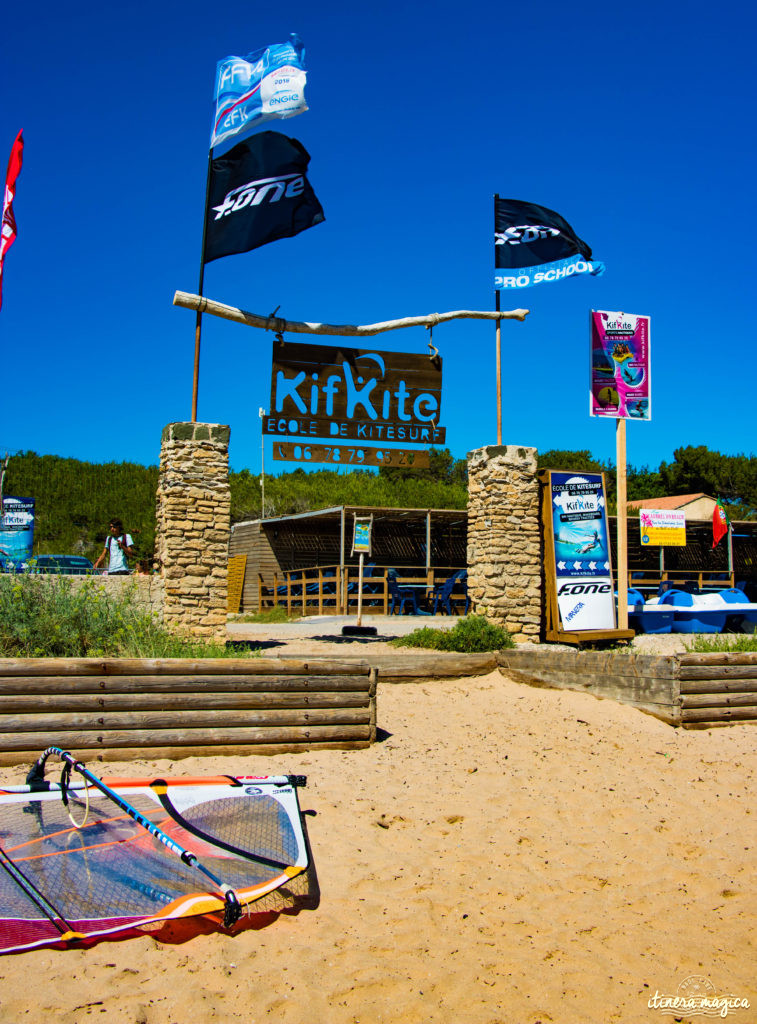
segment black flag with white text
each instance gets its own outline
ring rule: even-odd
[[[595,276],[604,272],[604,264],[592,261],[592,251],[589,245],[577,236],[569,223],[559,214],[547,207],[519,200],[505,199],[495,196],[495,289],[521,288],[578,274],[587,273]]]
[[[275,131],[265,131],[252,136],[236,145],[224,155],[212,160],[206,220],[206,233],[203,263],[225,256],[246,252],[278,239],[293,236],[323,221],[323,210],[306,177],[310,156],[300,142]]]

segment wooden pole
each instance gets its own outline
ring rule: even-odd
[[[497,415],[497,444],[502,446],[502,402],[501,379],[501,321],[497,318],[496,325],[496,393]],[[495,290],[495,306],[496,312],[500,312],[500,295],[499,290]]]
[[[173,300],[174,305],[203,312],[248,326],[280,333],[301,333],[317,335],[331,335],[361,337],[369,337],[383,332],[417,326],[432,326],[458,319],[500,320],[505,319],[524,321],[530,310],[520,308],[508,311],[477,311],[461,310],[397,319],[365,325],[338,325],[314,322],[289,321],[283,318],[256,314],[197,295],[176,291]]]
[[[197,422],[197,413],[199,382],[199,372],[202,320],[202,310],[198,306],[196,315],[193,382],[191,422]],[[203,214],[203,226],[198,291],[202,295],[204,284],[204,263],[206,239],[207,213],[208,200],[209,196],[212,166],[212,149],[209,150],[206,183],[205,203]]]
[[[626,488],[627,477],[626,466],[626,422],[624,418],[617,418],[616,423],[616,480],[617,514],[616,520],[618,561],[617,571],[618,617],[617,628],[628,629],[627,527],[626,516],[627,507]]]
[[[361,628],[362,622],[362,606],[363,584],[364,553],[360,551],[359,558],[358,598],[357,621],[357,626]]]

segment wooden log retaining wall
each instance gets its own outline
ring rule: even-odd
[[[517,680],[531,684],[591,693],[598,697],[613,699],[635,707],[673,725],[689,728],[713,727],[735,723],[757,723],[757,653],[692,653],[663,656],[633,654],[629,652],[600,652],[553,650],[542,648],[506,650],[498,653],[499,669]]]
[[[0,659],[0,765],[31,763],[49,744],[65,748],[84,760],[172,759],[194,755],[221,754],[236,755],[286,753],[326,748],[346,749],[370,746],[376,736],[376,670],[363,661],[256,659]]]
[[[757,654],[720,653],[716,654],[688,654],[679,656],[679,668],[681,723],[684,727],[692,728],[748,722],[757,722]]]

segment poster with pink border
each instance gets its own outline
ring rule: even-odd
[[[591,357],[590,416],[644,420],[651,420],[650,339],[650,317],[625,313],[591,310]]]

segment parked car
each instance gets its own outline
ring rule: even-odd
[[[32,572],[46,574],[54,573],[70,575],[85,575],[94,573],[94,566],[90,559],[80,556],[56,554],[38,555],[32,563]]]

